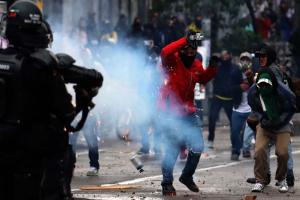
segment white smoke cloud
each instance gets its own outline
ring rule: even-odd
[[[134,140],[139,138],[139,127],[145,123],[149,123],[156,112],[155,106],[157,93],[160,83],[161,77],[156,64],[149,64],[145,50],[146,46],[134,49],[125,45],[114,45],[110,46],[104,45],[99,48],[92,48],[88,50],[83,48],[78,37],[70,38],[69,36],[55,32],[54,39],[51,50],[56,53],[66,53],[70,55],[76,60],[76,64],[95,69],[102,73],[104,80],[103,85],[98,94],[93,101],[96,103],[95,111],[99,114],[101,120],[101,124],[107,130],[114,129],[112,130],[130,128],[130,137]],[[115,137],[115,134],[109,133],[106,136]],[[73,95],[72,87],[67,87]]]

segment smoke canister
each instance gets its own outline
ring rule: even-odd
[[[140,173],[144,171],[143,169],[143,165],[141,161],[140,162],[140,158],[139,160],[135,154],[134,156],[130,158],[130,160],[137,170],[139,170]]]

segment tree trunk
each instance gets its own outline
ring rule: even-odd
[[[246,0],[246,4],[248,8],[250,15],[251,19],[254,32],[257,33],[257,30],[255,20],[255,15],[253,7],[251,3],[251,0]]]

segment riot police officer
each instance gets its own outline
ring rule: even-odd
[[[75,114],[75,110],[71,102],[71,98],[66,89],[64,81],[58,69],[58,61],[54,54],[46,49],[52,41],[52,35],[50,27],[44,19],[42,13],[35,4],[29,1],[18,1],[9,7],[6,20],[7,25],[5,34],[9,42],[9,48],[0,50],[0,199],[8,199],[12,200],[19,199],[27,200],[48,199],[67,199],[71,197],[62,191],[61,183],[64,178],[61,173],[62,155],[67,151],[68,145],[68,135],[65,128],[74,118]]]

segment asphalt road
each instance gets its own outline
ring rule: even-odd
[[[274,200],[299,200],[300,198],[300,136],[293,137],[294,167],[295,179],[295,187],[291,188],[288,193],[282,194],[278,192],[275,183],[276,158],[273,148],[271,161],[272,175],[272,181],[269,186],[265,188],[264,192],[258,194],[250,192],[252,185],[246,183],[246,178],[253,176],[253,171],[254,159],[250,159],[240,158],[240,161],[234,162],[230,160],[230,150],[229,129],[227,126],[217,127],[216,136],[215,149],[209,151],[206,157],[202,156],[194,177],[194,179],[200,189],[199,193],[190,192],[187,188],[178,181],[179,176],[185,161],[178,160],[174,172],[175,178],[174,183],[177,193],[177,197],[162,197],[160,182],[161,181],[160,160],[156,159],[154,155],[144,156],[140,157],[144,165],[144,172],[140,173],[136,170],[130,161],[130,159],[140,147],[137,142],[125,142],[118,139],[111,139],[102,141],[100,151],[100,167],[99,176],[95,177],[87,177],[86,175],[89,165],[87,151],[82,149],[78,151],[77,164],[72,185],[73,194],[76,199],[107,199],[111,200],[118,199],[185,199],[189,200],[198,199],[207,199],[211,200],[215,199],[238,200],[245,199],[245,196],[252,196],[257,195],[257,200],[271,199]],[[85,186],[102,186],[96,190],[83,190]],[[205,138],[208,130],[204,130]]]

